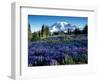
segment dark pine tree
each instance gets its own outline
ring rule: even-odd
[[[82,32],[83,34],[87,34],[88,32],[88,25],[84,25],[86,26],[84,27]]]
[[[49,35],[49,27],[47,26],[45,26],[44,32],[46,37],[50,36]]]
[[[74,34],[81,34],[81,33],[80,29],[76,28],[74,31]]]
[[[41,33],[42,38],[44,34],[44,23],[42,26]]]
[[[31,32],[31,27],[29,23],[28,26],[28,32]]]
[[[29,23],[28,25],[28,41],[31,41],[32,37],[31,27]]]

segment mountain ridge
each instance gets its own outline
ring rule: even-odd
[[[64,32],[68,32],[68,30],[73,31],[77,28],[79,28],[75,25],[71,25],[73,24],[63,21],[57,21],[57,22],[52,25],[51,24],[50,31],[51,33],[55,32],[59,32],[63,31]]]

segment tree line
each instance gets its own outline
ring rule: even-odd
[[[37,40],[46,38],[50,36],[56,35],[67,34],[65,35],[70,34],[76,34],[74,35],[81,34],[87,34],[88,32],[88,25],[85,25],[83,29],[81,30],[78,28],[77,28],[73,31],[72,32],[69,28],[67,31],[67,33],[61,32],[55,32],[51,35],[50,31],[49,26],[43,24],[40,30],[36,32],[33,32],[32,34],[31,29],[30,23],[28,26],[28,41],[36,41]]]
[[[28,39],[29,41],[33,41],[41,39],[46,38],[49,36],[50,36],[49,26],[43,24],[41,30],[36,32],[31,33],[33,32],[31,32],[30,23],[28,26]]]

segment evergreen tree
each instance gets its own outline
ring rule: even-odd
[[[41,32],[40,31],[38,33],[40,39],[41,35]]]
[[[31,41],[35,41],[40,39],[39,34],[38,32],[34,32],[32,37]]]
[[[50,36],[49,35],[49,27],[47,26],[45,26],[44,32],[46,37]]]
[[[31,27],[29,23],[28,25],[28,41],[31,41],[32,37]]]
[[[49,26],[45,25],[42,25],[41,34],[42,37],[48,37],[49,35]]]
[[[68,34],[71,34],[71,31],[68,27]]]
[[[31,32],[31,27],[29,23],[28,26],[28,32]]]
[[[85,27],[84,27],[82,32],[83,34],[87,34],[88,32],[88,26],[86,24]]]
[[[41,33],[42,38],[44,34],[44,23],[42,26]]]
[[[81,34],[81,33],[80,29],[76,28],[74,31],[74,34]]]

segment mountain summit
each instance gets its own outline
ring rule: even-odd
[[[67,33],[69,31],[67,30],[73,31],[77,28],[79,28],[75,25],[71,25],[70,23],[63,21],[59,21],[55,23],[51,26],[50,31],[51,33],[56,32],[62,32]]]

